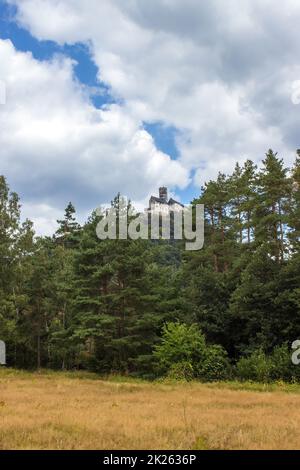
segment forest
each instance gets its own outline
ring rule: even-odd
[[[291,362],[291,345],[300,335],[300,152],[296,155],[294,165],[289,169],[277,154],[269,149],[259,168],[250,159],[242,166],[237,163],[231,175],[219,174],[217,179],[208,181],[192,204],[205,204],[205,240],[203,250],[186,252],[183,241],[149,240],[99,240],[95,234],[100,215],[95,210],[83,225],[78,224],[75,207],[70,202],[52,237],[37,237],[31,220],[22,221],[19,196],[9,189],[5,176],[0,177],[0,337],[7,345],[7,366],[24,369],[87,370],[103,374],[118,373],[151,379],[162,376],[211,381],[237,377],[241,379],[296,381],[300,379],[300,368]],[[117,207],[119,195],[111,203]]]

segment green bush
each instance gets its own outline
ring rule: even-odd
[[[272,364],[271,360],[265,354],[262,350],[257,350],[247,357],[242,357],[236,365],[236,370],[238,378],[245,380],[250,380],[262,382],[269,382],[271,378]]]
[[[267,355],[261,350],[254,351],[250,356],[241,358],[236,365],[236,372],[237,378],[244,380],[249,380],[262,382],[266,382],[282,380],[288,382],[294,382],[300,380],[300,367],[293,364],[291,358],[292,352],[286,343],[282,345],[275,347],[271,354]]]
[[[232,377],[231,370],[231,366],[229,360],[228,360],[226,351],[219,345],[215,345],[207,347],[206,354],[203,360],[197,364],[196,370],[196,374],[201,380],[210,381],[228,380]]]
[[[203,358],[205,354],[206,345],[204,336],[199,329],[197,325],[188,325],[177,322],[169,322],[163,327],[161,344],[155,347],[154,354],[157,361],[160,372],[166,375],[174,364],[183,363],[188,363],[193,366]]]
[[[161,344],[157,346],[154,351],[154,356],[157,361],[159,372],[172,378],[185,379],[197,378],[203,380],[209,381],[229,378],[230,374],[230,365],[228,360],[226,351],[220,346],[216,345],[210,346],[207,345],[204,336],[197,325],[189,325],[171,322],[165,325],[163,329]]]
[[[282,345],[274,348],[271,357],[272,366],[271,375],[272,380],[282,380],[288,382],[292,382],[299,381],[300,377],[300,366],[294,365],[292,362],[292,351],[286,343]]]
[[[292,367],[293,365],[291,359],[291,353],[286,345],[284,345],[274,348],[274,349],[270,357],[271,365],[271,369],[270,373],[272,380],[277,380],[292,381]]]
[[[172,364],[168,372],[168,378],[169,378],[173,380],[181,380],[188,381],[193,380],[194,376],[194,370],[192,365],[188,362],[180,362],[178,363]]]

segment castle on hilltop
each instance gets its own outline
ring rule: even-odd
[[[171,212],[179,212],[184,209],[184,205],[177,201],[172,198],[168,199],[168,191],[166,187],[159,187],[159,197],[151,196],[149,203],[149,207],[145,210],[149,213],[154,213],[167,214]]]

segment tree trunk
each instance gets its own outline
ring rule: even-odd
[[[37,339],[37,369],[40,370],[41,368],[41,339],[40,334],[38,334]]]

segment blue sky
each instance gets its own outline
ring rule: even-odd
[[[57,54],[62,54],[76,61],[74,68],[74,72],[76,79],[91,89],[90,99],[96,108],[100,108],[108,104],[118,102],[118,99],[113,97],[105,83],[100,81],[97,76],[98,69],[92,59],[88,46],[84,42],[79,42],[71,45],[67,44],[59,45],[55,41],[47,40],[39,40],[31,35],[30,32],[20,26],[16,20],[17,7],[14,5],[10,5],[5,1],[0,0],[0,38],[11,40],[15,48],[20,51],[32,53],[33,57],[39,61],[49,61]],[[175,160],[179,157],[179,153],[176,143],[176,136],[178,131],[174,126],[163,124],[165,122],[155,121],[153,122],[143,122],[142,126],[153,138],[157,148],[168,155]],[[199,193],[199,188],[196,188],[192,183],[187,185],[184,189],[177,188],[176,194],[180,200],[187,204]],[[170,188],[171,192],[175,188]]]
[[[159,185],[166,185],[173,196],[187,203],[199,194],[201,186],[220,172],[231,173],[237,160],[242,164],[249,157],[259,165],[267,149],[272,146],[290,165],[299,146],[299,108],[291,100],[292,91],[300,76],[300,66],[298,62],[300,6],[296,0],[287,0],[283,9],[269,0],[245,0],[242,5],[236,0],[214,0],[205,3],[194,0],[157,0],[136,2],[132,0],[91,0],[87,2],[80,0],[0,0],[0,79],[7,89],[7,104],[0,107],[1,170],[7,177],[11,187],[21,195],[24,215],[34,219],[38,232],[49,233],[69,200],[74,201],[82,221],[96,205],[109,202],[118,190],[133,199],[139,209],[145,207],[149,196],[156,193]]]
[[[74,71],[78,80],[88,86],[95,89],[95,94],[92,95],[92,100],[96,107],[100,107],[107,103],[114,102],[114,98],[109,94],[108,88],[104,83],[100,83],[97,79],[97,68],[91,59],[87,45],[83,43],[77,43],[73,45],[60,45],[53,41],[46,40],[40,41],[35,38],[27,31],[23,28],[19,26],[15,19],[17,8],[13,5],[8,5],[5,0],[0,0],[0,39],[10,39],[17,50],[25,52],[31,52],[34,58],[40,61],[45,61],[50,60],[56,54],[63,54],[75,60],[76,64]]]

